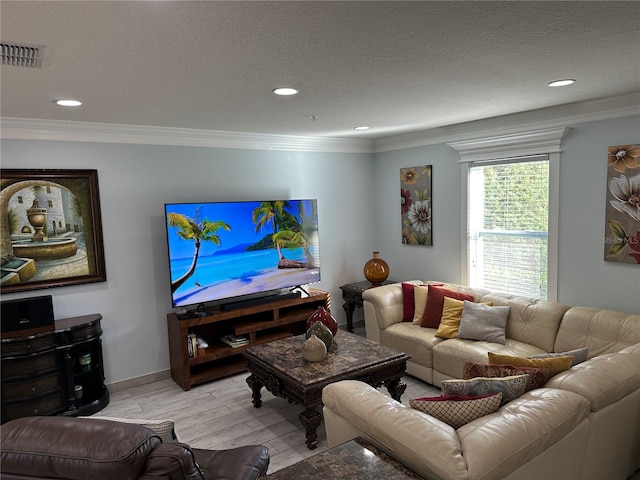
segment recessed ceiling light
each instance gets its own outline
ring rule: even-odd
[[[361,131],[368,130],[371,128],[368,126],[357,126],[353,128],[355,129],[353,130]]]
[[[287,96],[294,95],[298,93],[298,90],[294,88],[290,87],[280,87],[273,90],[273,91],[276,95]]]
[[[576,80],[574,79],[562,79],[560,80],[553,81],[549,83],[548,84],[549,87],[558,87],[567,86],[572,84],[576,82]]]
[[[61,100],[56,100],[55,102],[57,105],[64,106],[74,107],[82,105],[82,102],[81,102],[77,100],[67,99],[63,99]]]

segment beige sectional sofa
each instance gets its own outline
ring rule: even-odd
[[[384,393],[359,382],[347,381],[328,385],[323,392],[324,416],[330,447],[360,435],[371,441],[427,479],[532,479],[555,479],[624,480],[640,467],[640,315],[583,307],[574,307],[450,284],[445,288],[473,295],[475,301],[510,306],[504,344],[456,338],[445,339],[434,336],[437,330],[403,321],[403,295],[400,283],[368,290],[363,294],[366,332],[368,338],[412,355],[407,372],[438,387],[443,380],[462,378],[465,361],[488,363],[488,352],[524,357],[547,352],[560,352],[589,347],[588,359],[550,378],[543,387],[534,389],[501,407],[496,412],[479,418],[456,429],[425,413],[396,402]]]

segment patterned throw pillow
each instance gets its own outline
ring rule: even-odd
[[[532,355],[527,358],[533,359],[540,358],[554,358],[567,356],[571,356],[572,358],[571,366],[573,366],[583,362],[588,359],[589,347],[583,347],[585,348],[576,349],[564,352],[556,353],[549,353]]]
[[[525,374],[529,374],[529,380],[524,392],[537,388],[543,387],[549,376],[549,372],[547,368],[518,367],[511,365],[500,365],[466,362],[463,368],[463,379],[469,379],[479,377],[488,377],[492,378],[518,375]]]
[[[456,379],[450,380],[445,380],[441,382],[441,390],[443,395],[452,395],[473,396],[499,393],[502,393],[501,405],[516,399],[524,393],[529,379],[529,374],[518,375],[498,378],[480,377],[467,380]]]
[[[473,295],[461,293],[438,286],[433,285],[429,285],[428,288],[427,302],[425,308],[423,318],[420,324],[423,327],[437,329],[440,323],[443,310],[444,298],[448,297],[460,300],[465,300],[474,301]]]
[[[570,368],[571,367],[572,357],[568,356],[566,357],[544,358],[538,359],[518,357],[514,356],[499,354],[492,352],[488,352],[488,363],[493,364],[509,365],[526,367],[543,368],[547,368],[549,371],[549,378],[550,378],[561,372]]]
[[[502,397],[501,392],[496,394],[473,396],[448,396],[416,398],[409,401],[411,407],[428,414],[448,424],[456,429],[478,418],[496,412],[500,406]]]

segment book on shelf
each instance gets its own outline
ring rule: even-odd
[[[221,341],[233,348],[237,348],[248,344],[249,342],[248,338],[230,334],[220,338]]]
[[[187,345],[188,353],[189,357],[195,357],[205,355],[205,350],[209,345],[200,337],[199,337],[194,333],[187,333]]]
[[[187,348],[189,357],[193,357],[197,355],[197,342],[196,335],[193,333],[188,333],[187,336]]]

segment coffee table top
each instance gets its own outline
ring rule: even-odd
[[[301,350],[305,335],[291,337],[251,347],[242,353],[249,359],[262,362],[269,366],[269,370],[277,372],[281,378],[289,378],[299,384],[310,386],[314,384],[332,382],[343,375],[348,375],[352,376],[354,371],[365,371],[369,368],[378,369],[386,364],[393,364],[406,361],[411,357],[403,352],[382,345],[354,334],[339,330],[336,336],[332,347],[324,359],[319,362],[307,362],[302,356]]]
[[[345,480],[416,480],[422,478],[362,438],[355,439],[271,474],[267,478],[271,480],[287,480],[291,479],[302,480],[313,480],[317,479],[330,480],[334,479]]]

